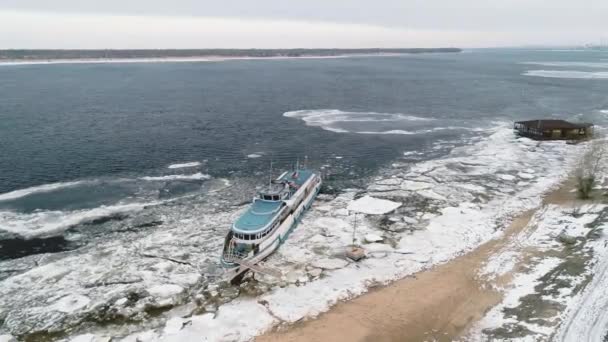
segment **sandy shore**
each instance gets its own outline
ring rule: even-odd
[[[244,56],[208,56],[186,57],[166,57],[144,58],[86,58],[64,59],[42,59],[20,60],[0,60],[0,66],[37,65],[70,64],[102,64],[125,63],[183,63],[206,62],[239,61],[237,60],[277,60],[300,59],[332,59],[362,57],[384,57],[407,56],[410,54],[394,53],[380,53],[378,54],[353,54],[331,55],[324,56],[320,55],[286,56],[270,56],[266,57]]]
[[[490,280],[479,277],[479,271],[490,257],[499,251],[526,228],[534,214],[541,207],[525,212],[513,220],[501,238],[489,241],[470,253],[444,264],[395,282],[385,287],[378,288],[351,301],[338,304],[334,308],[315,319],[280,328],[256,339],[257,342],[282,341],[426,341],[451,341],[460,337],[489,310],[502,300],[502,293],[495,289],[509,279],[509,274]],[[570,178],[561,184],[558,189],[546,195],[542,205],[572,203],[576,201],[575,193],[570,191],[574,186],[574,179]]]

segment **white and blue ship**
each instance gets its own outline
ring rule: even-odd
[[[233,224],[225,239],[221,261],[222,265],[226,270],[226,275],[229,280],[239,279],[249,269],[256,269],[255,265],[277,250],[288,237],[304,213],[311,205],[320,190],[322,182],[320,175],[310,170],[297,167],[295,171],[286,171],[277,178],[270,181],[268,187],[255,196],[251,205]]]

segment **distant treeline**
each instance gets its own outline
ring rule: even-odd
[[[371,48],[369,49],[163,49],[129,50],[26,50],[22,49],[0,50],[0,60],[42,60],[65,59],[114,59],[137,58],[160,58],[175,57],[179,58],[215,56],[222,57],[288,57],[311,56],[332,56],[352,54],[378,54],[387,53],[406,54],[429,53],[446,53],[461,52],[459,48],[409,48],[389,49]]]

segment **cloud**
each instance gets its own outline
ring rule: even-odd
[[[317,48],[397,47],[437,47],[442,46],[475,47],[509,46],[527,44],[552,44],[559,45],[578,44],[588,41],[587,37],[596,38],[597,29],[563,25],[559,28],[548,27],[544,29],[529,30],[517,24],[507,29],[500,27],[493,28],[471,27],[458,28],[453,25],[425,25],[404,23],[400,25],[391,24],[383,25],[354,20],[332,21],[319,19],[322,15],[310,15],[313,19],[293,19],[259,18],[246,7],[234,12],[244,12],[241,17],[227,16],[198,16],[143,14],[119,14],[57,11],[53,12],[25,10],[0,10],[0,48],[234,48],[291,48],[300,47]],[[433,19],[441,24],[452,9],[445,7],[436,9],[438,18]],[[428,0],[432,5],[424,5],[426,9],[438,7],[436,1]],[[210,13],[220,13],[217,6],[210,9]],[[318,5],[318,11],[324,11],[325,7]],[[275,12],[270,12],[269,17],[278,16]],[[156,12],[155,6],[146,12]],[[482,16],[473,13],[470,18]],[[336,10],[335,5],[330,12]]]
[[[79,0],[1,0],[0,9],[16,9],[32,11],[53,11],[59,13],[77,12],[82,13],[145,16],[159,16],[227,17],[255,19],[311,21],[358,24],[415,29],[493,31],[507,31],[515,29],[538,30],[544,31],[571,27],[605,33],[608,28],[605,19],[608,15],[608,1],[602,0],[407,0],[308,0],[304,1],[266,0],[233,0],[227,1],[205,0],[128,0],[83,1]]]

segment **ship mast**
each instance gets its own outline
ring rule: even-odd
[[[270,160],[269,175],[269,188],[271,187],[272,183],[272,159]]]

